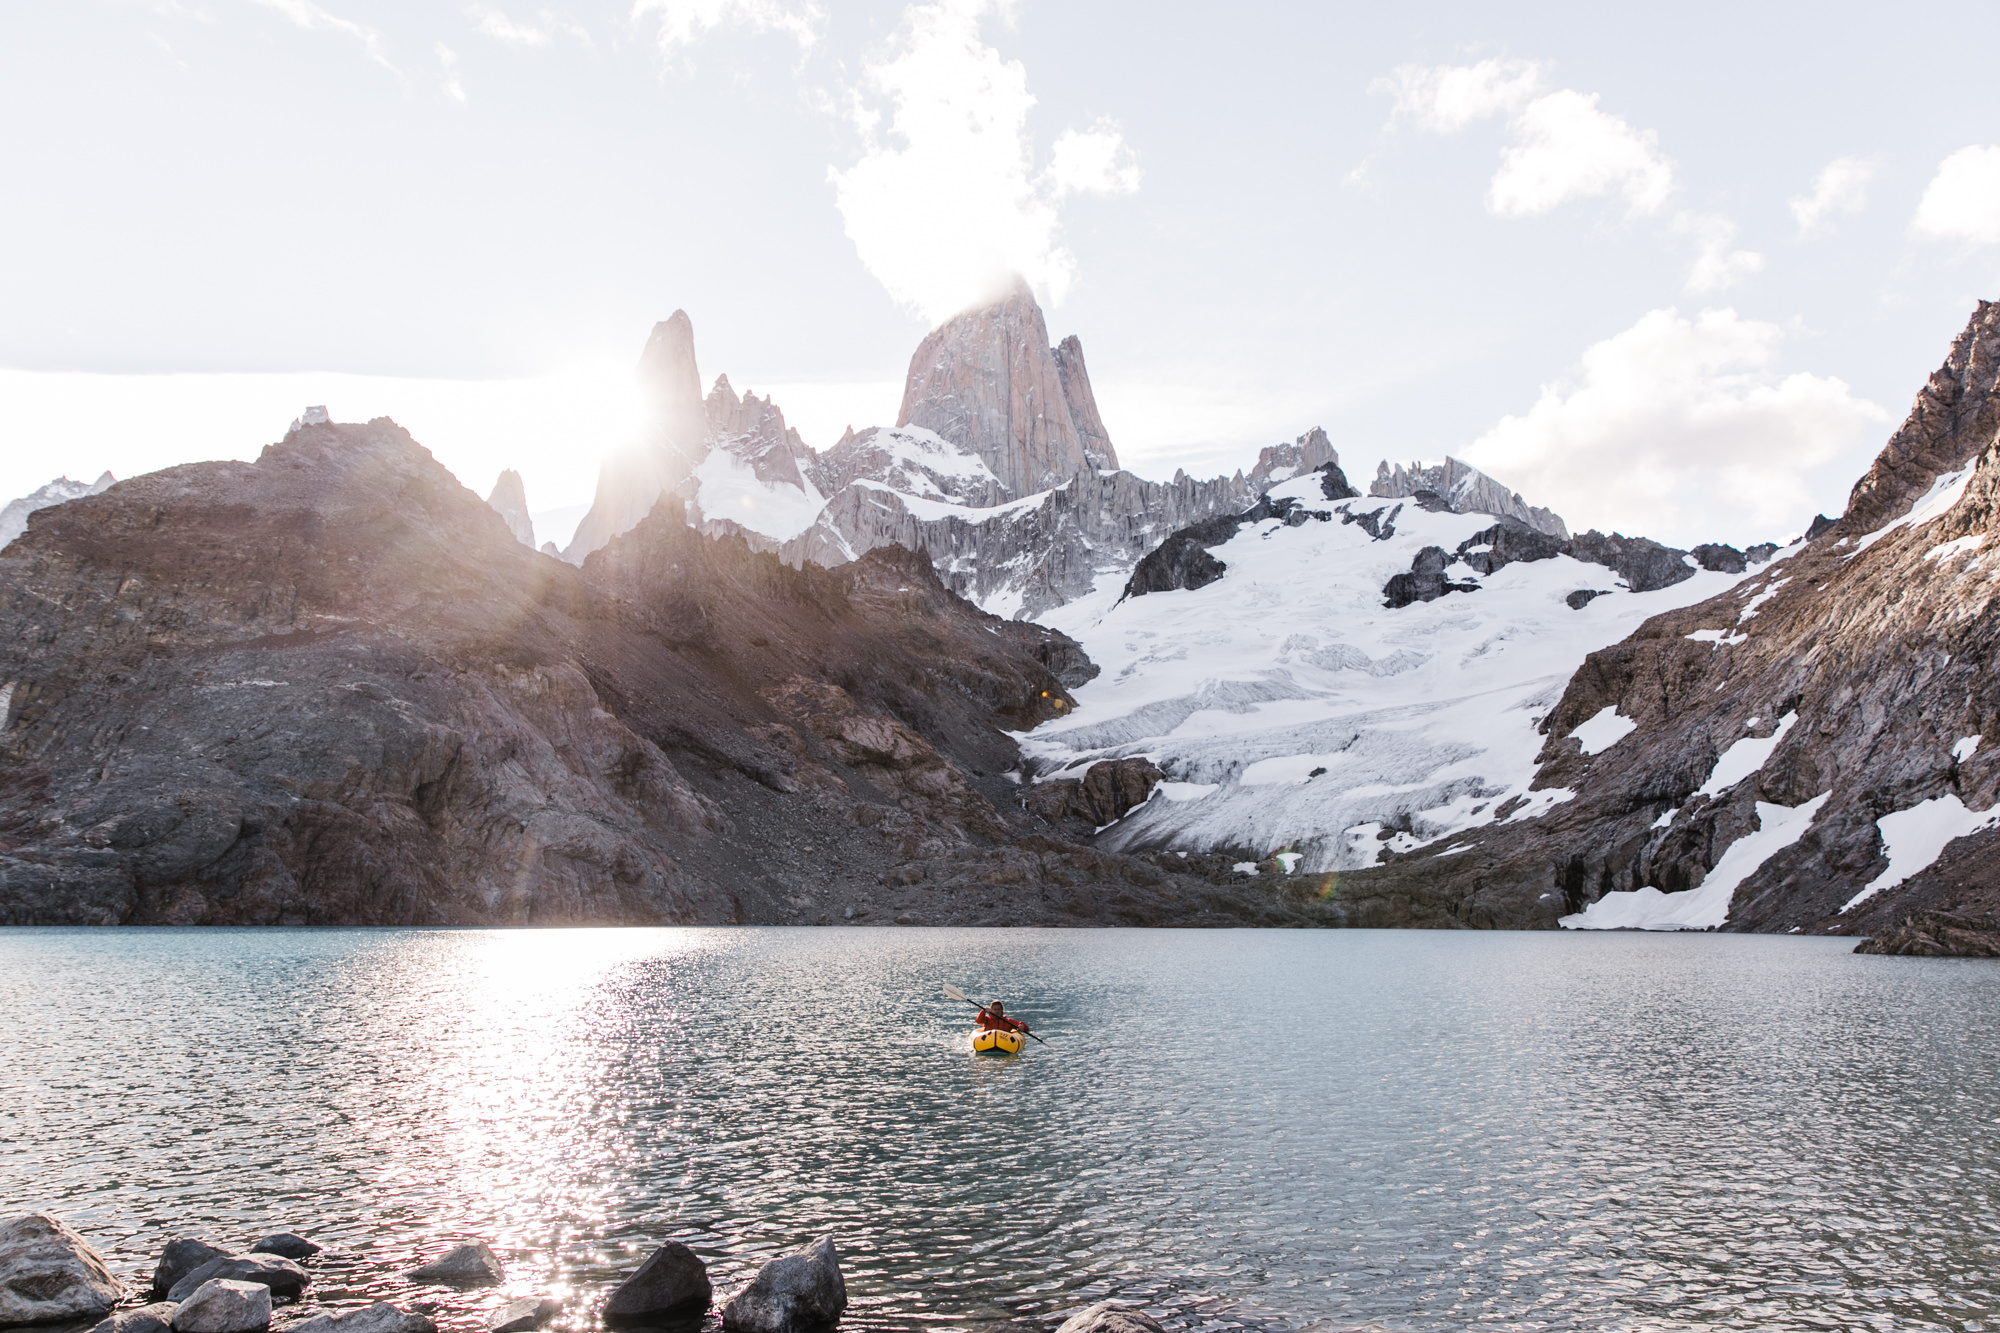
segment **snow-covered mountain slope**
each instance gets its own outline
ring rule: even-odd
[[[89,483],[58,477],[28,495],[13,500],[0,510],[0,550],[11,543],[26,530],[29,515],[39,510],[79,498],[100,493],[115,483],[113,475],[106,470],[95,482]]]
[[[1495,821],[1527,819],[1570,797],[1564,790],[1528,791],[1546,738],[1536,730],[1588,653],[1622,639],[1651,615],[1713,597],[1745,576],[1698,569],[1673,586],[1638,594],[1623,589],[1614,570],[1565,555],[1519,560],[1482,575],[1461,558],[1448,569],[1451,584],[1475,588],[1390,608],[1384,590],[1430,547],[1480,557],[1495,518],[1373,497],[1328,502],[1314,474],[1273,486],[1271,499],[1299,503],[1287,517],[1250,522],[1209,552],[1227,569],[1206,586],[1134,596],[1107,586],[1039,617],[1080,641],[1102,674],[1076,691],[1076,711],[1021,738],[1033,779],[1075,778],[1101,760],[1144,757],[1167,775],[1150,799],[1105,832],[1099,842],[1122,849],[1241,850],[1256,860],[1286,850],[1300,873],[1372,866],[1383,850],[1408,851]],[[1574,609],[1568,599],[1581,590],[1600,593]]]

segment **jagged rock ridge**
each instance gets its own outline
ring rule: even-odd
[[[675,496],[576,568],[535,553],[392,422],[302,425],[256,460],[171,467],[44,513],[0,561],[0,924],[76,924],[988,921],[1297,921],[1312,913],[1213,884],[1201,871],[1083,848],[1019,805],[1014,733],[1058,713],[1093,668],[1063,635],[986,616],[945,590],[919,555],[885,548],[829,572],[696,533]]]
[[[1060,351],[1050,346],[1043,314],[1025,282],[1016,277],[1011,291],[996,303],[977,306],[947,320],[923,339],[912,358],[896,425],[922,427],[980,456],[1012,498],[1050,489],[1085,471],[1118,468],[1115,451],[1101,421],[1085,369],[1080,341],[1071,336]]]
[[[1565,541],[1570,535],[1562,519],[1551,511],[1529,505],[1517,492],[1511,492],[1488,475],[1450,456],[1441,464],[1429,466],[1414,462],[1408,469],[1383,461],[1370,488],[1370,495],[1385,498],[1410,498],[1427,491],[1439,497],[1451,513],[1477,512],[1512,518]]]
[[[1899,429],[1853,490],[1846,515],[1730,591],[1650,620],[1624,641],[1591,654],[1547,713],[1535,789],[1575,794],[1538,819],[1488,833],[1447,858],[1425,849],[1342,881],[1357,920],[1417,910],[1467,924],[1610,925],[1890,935],[1888,950],[1926,952],[1992,918],[1999,907],[2000,761],[1986,739],[2000,735],[2000,628],[1993,603],[2000,549],[2000,308],[1983,301]]]
[[[116,479],[106,470],[94,482],[86,483],[60,476],[27,495],[9,502],[0,512],[0,551],[10,544],[26,530],[30,515],[68,501],[100,493],[114,484]]]
[[[531,548],[535,547],[533,523],[528,510],[523,479],[517,470],[507,469],[500,473],[486,502],[503,518],[516,540]]]

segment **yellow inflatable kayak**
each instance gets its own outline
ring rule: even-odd
[[[972,1033],[972,1048],[975,1053],[994,1054],[1016,1054],[1024,1048],[1024,1038],[1019,1032],[981,1029]]]

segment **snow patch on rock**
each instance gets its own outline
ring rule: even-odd
[[[1840,908],[1843,914],[1930,867],[1953,840],[2000,824],[2000,804],[1985,811],[1970,811],[1954,792],[1878,818],[1876,822],[1889,862],[1888,867]]]
[[[1571,731],[1571,735],[1581,743],[1583,754],[1590,755],[1603,752],[1638,728],[1637,720],[1618,715],[1616,705],[1608,705]]]
[[[1670,895],[1654,887],[1609,892],[1581,912],[1558,919],[1565,929],[1709,930],[1725,924],[1735,889],[1775,854],[1799,841],[1830,798],[1829,791],[1795,808],[1762,802],[1755,803],[1759,828],[1734,842],[1696,888]]]

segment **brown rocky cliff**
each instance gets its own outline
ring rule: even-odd
[[[655,325],[634,373],[648,408],[649,421],[641,438],[604,459],[591,508],[576,530],[563,558],[576,563],[643,519],[662,495],[682,485],[705,454],[708,424],[696,359],[691,319],[681,310]]]
[[[1287,922],[1306,912],[1138,858],[1108,856],[1046,834],[1005,776],[1019,756],[1008,734],[1046,718],[1088,670],[1074,644],[1048,630],[987,617],[946,591],[923,558],[888,549],[829,572],[695,534],[673,497],[578,569],[535,553],[392,422],[304,426],[251,463],[174,468],[38,515],[0,567],[0,924],[556,924],[570,922]]]
[[[998,302],[959,313],[931,332],[912,357],[897,425],[917,425],[978,454],[1014,497],[1045,490],[1096,466],[1070,410],[1072,395],[1096,414],[1078,346],[1074,383],[1067,391],[1057,352],[1050,346],[1043,314],[1024,282],[1016,278],[1011,292]],[[1109,451],[1101,420],[1089,426]]]
[[[1974,812],[2000,801],[2000,755],[1982,741],[1970,754],[1953,748],[1970,736],[2000,737],[2000,446],[2000,409],[1992,370],[2000,337],[1995,307],[1984,303],[1857,490],[1848,515],[1809,545],[1723,596],[1651,619],[1626,641],[1589,656],[1543,724],[1548,738],[1534,785],[1577,793],[1540,819],[1493,826],[1466,838],[1473,848],[1444,858],[1427,849],[1342,879],[1341,894],[1354,918],[1426,918],[1438,924],[1548,926],[1609,892],[1650,885],[1672,894],[1698,886],[1735,841],[1759,827],[1758,801],[1794,808],[1823,795],[1827,800],[1798,841],[1771,856],[1735,890],[1728,929],[1856,934],[1883,930],[1924,911],[1990,916],[2000,909],[2000,832],[1986,830],[1958,840],[1929,869],[1843,913],[1842,908],[1888,866],[1878,819],[1928,800],[1953,797]],[[1760,770],[1714,796],[1699,795],[1722,753],[1745,736],[1767,736],[1791,714],[1797,718]],[[1584,755],[1570,731],[1609,705],[1638,727],[1596,755]],[[1901,523],[1942,474],[1974,466],[1962,498],[1943,512]]]
[[[1080,338],[1070,334],[1053,350],[1068,410],[1084,453],[1093,466],[1101,470],[1115,470],[1119,467],[1114,446],[1103,423],[1089,378]]]

